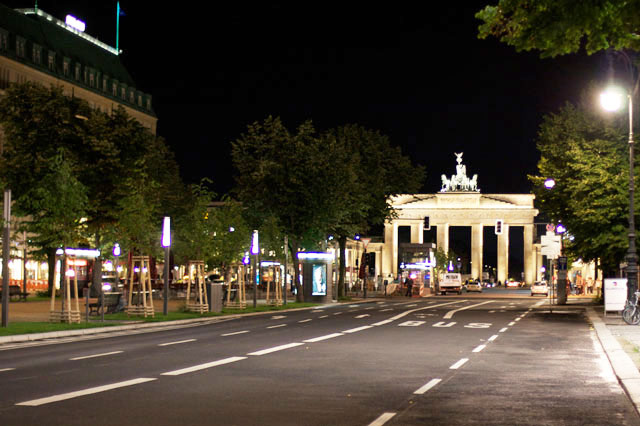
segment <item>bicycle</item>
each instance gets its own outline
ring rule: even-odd
[[[638,300],[640,295],[640,291],[636,291],[633,296],[631,301],[628,300],[624,309],[622,313],[622,317],[625,322],[630,325],[636,325],[640,324],[640,308],[638,305]]]

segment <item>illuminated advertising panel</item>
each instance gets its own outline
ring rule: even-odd
[[[326,265],[313,265],[312,286],[312,296],[325,296],[327,293],[327,288]]]

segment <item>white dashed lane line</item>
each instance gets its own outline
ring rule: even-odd
[[[168,346],[172,345],[188,343],[196,341],[196,339],[188,339],[184,340],[178,341],[163,343],[157,345],[159,346]],[[229,333],[229,335],[232,334],[239,334],[244,332],[237,332],[235,333]]]
[[[113,352],[102,353],[84,356],[76,357],[68,359],[70,360],[80,360],[94,358],[99,357],[106,356],[123,353],[123,351],[111,351]]]
[[[0,368],[0,372],[3,372],[15,370],[15,368],[2,368],[1,370]]]
[[[341,333],[333,333],[331,334],[314,338],[305,340],[303,340],[303,342],[308,343],[313,343],[341,336],[345,335]]]
[[[385,412],[375,420],[371,423],[370,422],[369,426],[381,426],[385,424],[388,421],[396,415],[396,413],[389,412]]]
[[[462,359],[458,361],[448,368],[450,369],[454,369],[454,370],[459,368],[466,363],[469,359],[467,358],[462,358]]]
[[[312,321],[312,319],[304,319],[306,320],[301,320],[297,322],[299,323],[304,323]]]
[[[481,351],[485,348],[486,348],[486,345],[484,344],[482,345],[480,345],[475,348],[474,348],[472,352],[477,353]]]
[[[433,379],[431,380],[420,388],[413,392],[416,394],[420,395],[425,393],[441,382],[441,379],[437,378],[438,379]]]
[[[201,364],[194,366],[168,372],[162,373],[162,375],[175,376],[185,374],[210,368],[231,363],[246,359],[248,357],[231,357],[222,359],[207,363]]]
[[[274,347],[265,349],[262,350],[249,353],[246,355],[255,356],[259,356],[279,351],[288,349],[299,346],[304,345],[304,343],[300,343],[296,342],[295,343],[291,343]]]
[[[230,336],[241,334],[249,333],[249,331],[247,330],[242,330],[244,331],[233,332],[222,334],[221,336],[225,337]]]
[[[267,329],[271,329],[283,327],[287,326],[287,324],[280,324],[276,325],[267,327]]]

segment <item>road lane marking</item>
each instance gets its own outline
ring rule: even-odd
[[[255,356],[259,356],[267,354],[278,351],[284,350],[295,347],[299,346],[304,345],[304,343],[300,343],[296,342],[297,343],[292,343],[278,346],[261,350],[259,351],[248,353],[247,355]]]
[[[194,342],[197,340],[195,339],[188,339],[186,340],[179,340],[176,342],[158,343],[158,346],[165,346],[178,345],[184,343]],[[236,334],[238,333],[233,333]]]
[[[304,323],[312,321],[312,319],[307,319],[303,320],[297,322],[299,323]]]
[[[472,352],[476,353],[481,351],[487,346],[484,344],[482,345],[480,345],[475,348],[474,348]]]
[[[412,304],[410,305],[405,306],[407,307],[415,307],[418,305],[416,304]]]
[[[407,327],[416,327],[422,325],[426,323],[426,321],[405,321],[405,322],[398,324],[398,326]]]
[[[369,307],[365,308],[365,310],[371,310],[376,308],[374,307]]]
[[[313,313],[317,313],[324,312],[324,310],[320,309],[321,310],[316,310],[310,311]]]
[[[385,308],[387,309],[383,309],[378,312],[381,312],[392,311],[395,309],[391,308]]]
[[[330,315],[322,315],[324,316],[320,316],[319,319],[326,318],[330,317],[328,316]]]
[[[423,310],[437,308],[443,306],[449,305],[466,301],[465,299],[460,301],[455,301],[434,305],[414,309],[403,312],[388,319],[370,325],[377,326],[388,324],[393,322],[399,319],[409,315],[415,312]],[[396,305],[402,305],[401,303]],[[410,301],[406,303],[411,303]]]
[[[176,376],[214,367],[216,366],[223,365],[235,362],[242,360],[247,359],[247,357],[232,357],[214,361],[194,366],[172,371],[167,372],[160,374],[163,375]]]
[[[491,336],[488,340],[488,342],[491,342],[498,338],[498,335],[495,335]]]
[[[110,352],[97,354],[85,356],[71,358],[68,360],[79,360],[93,358],[99,357],[112,355],[116,354],[123,353],[123,351],[112,351],[114,352]]]
[[[467,358],[463,358],[461,359],[451,366],[450,365],[449,369],[454,369],[454,370],[459,368],[466,363],[469,359]]]
[[[520,321],[521,318],[517,318],[513,321],[517,322]]]
[[[452,322],[446,323],[444,321],[440,321],[440,322],[433,324],[432,327],[441,327],[445,328],[446,327],[451,327],[456,324],[456,322]]]
[[[357,319],[365,318],[370,316],[370,314],[363,314],[361,315],[355,316],[356,320]]]
[[[333,338],[338,337],[344,335],[341,333],[333,333],[331,334],[314,338],[305,340],[303,340],[303,342],[308,343],[313,343]]]
[[[341,312],[337,312],[332,315],[339,315],[343,313]]]
[[[418,394],[420,395],[425,393],[438,384],[443,379],[432,379],[427,383],[420,388],[415,391],[414,390],[414,394]]]
[[[372,326],[378,326],[383,325],[394,322],[394,320],[392,319],[388,319],[386,320],[385,320],[372,324]]]
[[[278,324],[280,325],[276,325],[267,327],[267,329],[271,329],[275,328],[284,327],[288,325],[286,324]]]
[[[365,325],[367,326],[363,326],[347,330],[341,332],[344,333],[353,333],[361,331],[366,329],[373,328],[373,326],[371,325]]]
[[[86,389],[52,396],[28,401],[18,403],[15,405],[24,406],[38,406],[50,403],[57,402],[83,396],[102,392],[123,387],[131,386],[156,380],[156,378],[139,378],[130,380]]]
[[[371,423],[370,422],[369,426],[381,426],[383,425],[392,418],[396,415],[396,413],[386,412],[385,412],[375,420]]]
[[[466,310],[472,308],[486,304],[496,302],[492,300],[491,300],[489,301],[488,301],[460,308],[447,312],[443,318],[444,319],[451,319],[454,314],[460,311]]]
[[[501,333],[504,332],[508,330],[508,327],[504,327],[498,331]]]
[[[277,316],[272,316],[271,319],[282,319],[287,317],[284,315],[275,315]]]
[[[14,368],[2,368],[4,369],[0,369],[0,372],[11,371],[16,369]]]
[[[221,336],[225,337],[230,336],[241,334],[249,333],[249,330],[242,330],[244,331],[233,332],[222,334]]]
[[[508,326],[514,326],[515,325],[515,321],[514,323],[513,321],[509,323]]]

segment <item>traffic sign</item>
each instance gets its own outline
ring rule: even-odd
[[[560,254],[561,249],[560,242],[560,236],[554,235],[542,235],[541,238],[541,254],[553,259],[557,258]]]

